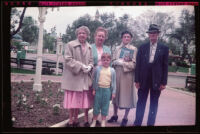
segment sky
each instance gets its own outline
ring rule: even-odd
[[[86,7],[83,6],[79,7],[62,7],[48,8],[46,16],[46,19],[44,23],[44,29],[46,29],[49,33],[53,27],[56,26],[56,30],[57,36],[61,33],[61,34],[65,34],[66,29],[68,25],[71,25],[73,21],[86,14],[88,14],[94,17],[97,9],[98,9],[99,13],[101,14],[106,13],[110,13],[114,12],[117,19],[118,18],[122,16],[122,15],[126,13],[130,15],[133,19],[136,17],[149,10],[151,10],[155,12],[160,12],[169,13],[173,15],[176,19],[180,16],[182,9],[188,9],[191,13],[194,9],[194,6],[92,6]],[[38,18],[39,12],[38,7],[28,7],[26,11],[25,16],[31,16],[35,19],[34,20],[38,21],[38,26],[39,24]],[[22,11],[24,9],[22,8],[17,8],[17,9]]]

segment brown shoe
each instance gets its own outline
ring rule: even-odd
[[[80,123],[78,122],[74,122],[73,125],[73,127],[79,127],[80,125]]]
[[[107,121],[108,123],[117,122],[118,118],[118,116],[113,116]]]
[[[72,124],[68,123],[67,122],[66,127],[73,127],[73,122]]]
[[[90,126],[89,122],[85,122],[84,125],[84,127],[90,127]]]

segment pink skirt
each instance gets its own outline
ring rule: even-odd
[[[65,90],[64,99],[63,106],[65,109],[78,108],[91,108],[93,105],[93,100],[94,98],[92,94],[92,90],[84,91],[75,91]]]

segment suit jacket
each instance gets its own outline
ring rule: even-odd
[[[157,45],[156,52],[154,58],[152,70],[152,82],[153,88],[154,90],[158,90],[161,84],[164,85],[168,84],[167,83],[168,71],[168,62],[169,48],[166,46],[158,42]],[[148,69],[146,68],[149,62],[150,44],[150,42],[147,43],[140,46],[137,54],[136,61],[135,80],[135,82],[139,82],[140,84],[140,88],[144,89],[147,88],[147,79]]]

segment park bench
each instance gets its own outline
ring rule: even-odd
[[[17,58],[13,58],[9,59],[12,61],[9,62],[17,64]]]
[[[36,63],[35,64],[36,61],[35,60],[27,59],[20,59],[19,63],[18,65],[18,61],[17,58],[12,58],[12,56],[10,62],[13,63],[17,64],[18,67],[22,67],[22,65],[32,65],[33,67],[33,69],[35,69]]]
[[[186,79],[186,84],[185,86],[187,89],[188,85],[189,84],[196,84],[196,77],[194,76],[187,76]]]
[[[56,62],[52,61],[42,61],[43,73],[44,74],[52,74],[51,68],[56,68]],[[18,66],[22,67],[24,65],[32,65],[34,70],[36,67],[36,60],[32,59],[20,59],[19,63],[20,65]],[[11,63],[15,63],[18,64],[17,62],[17,58],[11,58]],[[57,68],[60,68],[63,72],[63,63],[59,63],[59,67]]]
[[[32,65],[33,67],[34,70],[36,66],[36,60],[30,59],[20,59],[20,66],[25,65]]]
[[[56,68],[56,62],[50,61],[43,61],[42,65],[43,69],[43,74],[52,74],[53,72],[54,71],[50,69],[52,68]],[[63,64],[61,63],[59,63],[58,68],[62,69],[63,72]]]

